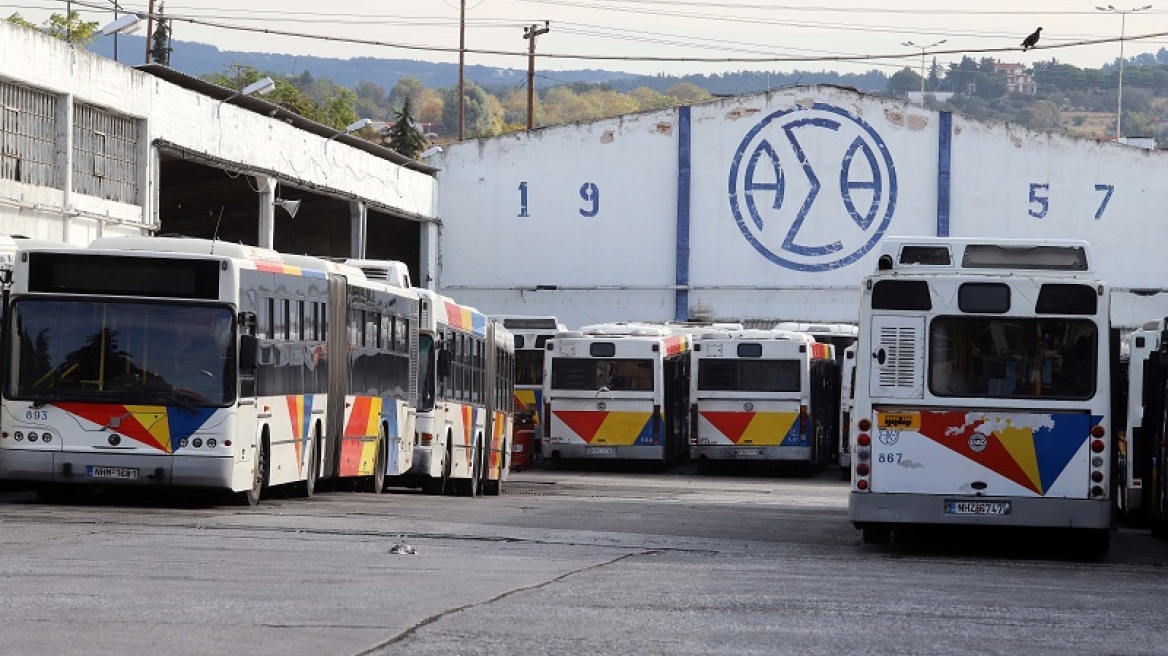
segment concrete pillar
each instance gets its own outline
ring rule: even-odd
[[[258,237],[257,245],[263,248],[274,249],[274,234],[275,190],[277,181],[274,176],[258,175],[255,178],[259,192]]]
[[[355,200],[349,200],[351,229],[350,257],[361,259],[366,258],[368,236],[367,231],[367,206],[363,201]]]
[[[416,286],[436,291],[438,281],[439,271],[438,246],[441,224],[437,221],[428,221],[421,224],[419,242],[419,280],[415,281]]]
[[[62,190],[61,237],[62,241],[69,243],[69,230],[71,222],[72,205],[73,157],[73,104],[74,98],[72,94],[62,94],[57,97],[57,123],[58,129],[56,137],[57,148],[56,157],[56,165],[61,177],[60,181]]]

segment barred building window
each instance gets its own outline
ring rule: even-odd
[[[45,187],[61,188],[61,178],[55,165],[57,121],[57,96],[7,82],[0,81],[0,178]]]
[[[73,191],[83,194],[123,203],[134,204],[138,202],[138,152],[139,126],[137,120],[116,115],[98,107],[76,103],[74,119],[74,170]]]

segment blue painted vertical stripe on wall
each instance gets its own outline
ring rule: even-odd
[[[677,194],[676,257],[675,284],[679,287],[675,292],[675,320],[682,321],[688,320],[688,300],[690,243],[689,239],[690,227],[691,145],[691,107],[681,105],[678,109],[678,173]]]
[[[952,112],[942,111],[939,116],[939,140],[938,163],[937,200],[937,223],[936,234],[940,237],[948,237],[950,232],[950,205],[952,138]]]

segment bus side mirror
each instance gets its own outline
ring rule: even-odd
[[[240,337],[239,364],[241,370],[256,370],[258,361],[259,341],[255,335],[245,334]]]
[[[450,351],[443,349],[438,352],[437,361],[437,376],[444,378],[449,376],[451,368],[451,360]]]

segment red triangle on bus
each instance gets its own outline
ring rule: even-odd
[[[609,415],[609,411],[568,411],[556,411],[552,413],[570,429],[582,438],[585,442],[589,443],[593,440],[602,424]]]
[[[701,411],[701,415],[706,419],[720,432],[733,443],[737,444],[744,434],[747,428],[757,413],[752,412],[731,411]]]

